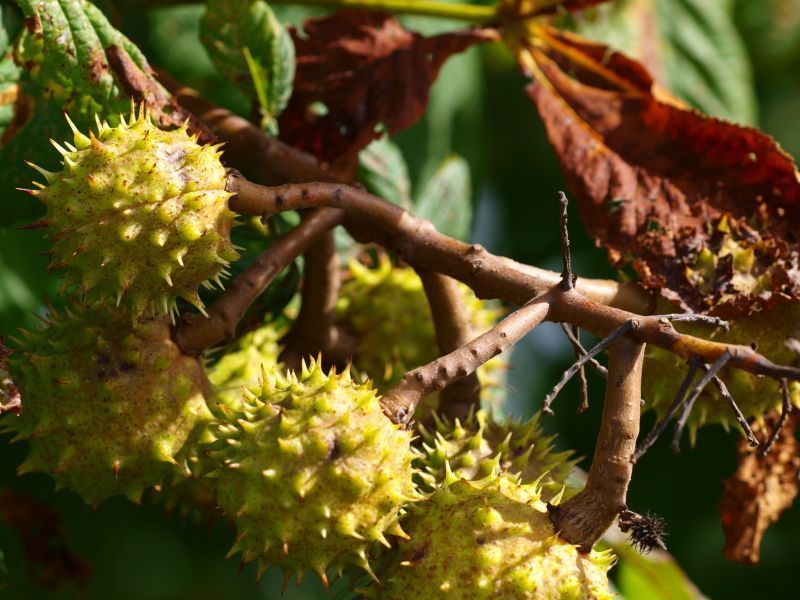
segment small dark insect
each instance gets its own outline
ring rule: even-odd
[[[667,535],[666,526],[666,521],[662,518],[647,512],[643,515],[624,509],[619,515],[619,526],[622,531],[630,534],[631,545],[641,553],[647,553],[656,549],[666,550],[664,539]]]

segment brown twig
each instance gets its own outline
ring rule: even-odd
[[[662,418],[655,424],[653,428],[637,448],[634,454],[633,461],[634,463],[638,462],[641,458],[657,440],[677,413],[680,407],[683,403],[687,393],[702,363],[693,359],[690,363],[690,368],[687,374],[684,378],[673,402]]]
[[[579,383],[580,385],[581,401],[577,410],[578,415],[584,413],[589,407],[589,399],[588,382],[584,366],[581,366],[578,372]],[[579,329],[575,326],[571,326],[574,335],[577,341],[579,334]],[[582,355],[576,348],[575,353],[576,359],[580,359]]]
[[[788,387],[788,383],[785,378],[780,380],[780,384],[782,395],[782,406],[781,413],[774,428],[771,433],[764,446],[759,452],[759,456],[763,458],[767,456],[782,430],[793,409],[791,398]]]
[[[299,368],[303,358],[320,354],[327,360],[334,361],[338,342],[339,332],[335,322],[337,301],[340,287],[340,276],[341,270],[334,233],[329,230],[304,254],[304,271],[300,311],[291,328],[282,341],[284,348],[280,360],[289,367],[295,369]],[[307,213],[304,218],[308,220],[310,214],[318,213]]]
[[[721,378],[716,374],[712,380],[722,397],[728,402],[729,406],[741,428],[749,445],[754,448],[758,446],[759,443],[743,414]],[[700,368],[707,370],[707,366],[704,365]]]
[[[493,255],[480,245],[463,243],[440,233],[427,221],[415,217],[397,206],[351,186],[319,183],[281,186],[266,188],[232,176],[228,182],[228,190],[237,194],[258,214],[269,215],[288,210],[325,206],[346,210],[345,224],[358,241],[377,243],[394,251],[407,262],[418,268],[435,270],[466,283],[480,297],[502,299],[518,306],[556,286],[561,280],[559,275]],[[800,380],[800,369],[775,364],[748,346],[727,344],[703,339],[677,332],[668,319],[658,316],[645,317],[635,311],[648,312],[651,303],[640,295],[611,282],[578,278],[575,289],[554,294],[548,320],[572,323],[603,338],[634,318],[641,324],[630,336],[637,341],[658,346],[686,359],[696,357],[713,364],[725,351],[731,354],[730,365],[757,375]]]
[[[550,517],[559,536],[587,553],[611,524],[620,512],[626,509],[626,496],[633,469],[632,459],[639,429],[642,366],[644,357],[644,344],[635,341],[628,335],[620,335],[609,347],[609,376],[607,381],[603,414],[594,456],[585,487],[579,494],[559,505],[547,505]]]
[[[312,155],[292,147],[266,134],[254,124],[228,110],[221,108],[204,98],[195,90],[181,84],[164,71],[157,71],[158,80],[173,94],[178,103],[194,115],[214,132],[218,137],[226,142],[223,158],[247,173],[249,177],[265,184],[279,184],[288,182],[333,181],[338,179]]]
[[[399,424],[408,425],[420,400],[429,393],[442,389],[459,379],[470,375],[481,365],[510,347],[547,318],[551,297],[549,293],[532,300],[502,320],[490,330],[454,351],[408,373],[383,396],[382,403],[384,412],[395,422]]]
[[[615,330],[601,341],[585,354],[581,356],[566,370],[561,379],[545,398],[543,404],[542,413],[546,415],[552,415],[554,414],[551,408],[552,403],[558,395],[565,384],[592,358],[611,345],[618,338],[639,327],[639,320],[631,319]]]
[[[566,323],[560,323],[560,325],[570,343],[577,354],[575,357],[585,355],[587,351],[578,338],[578,333],[579,329]],[[608,373],[606,368],[598,361],[594,358],[590,358],[587,364],[593,367],[597,374],[606,379]]]
[[[560,208],[560,234],[562,255],[563,269],[561,276],[561,285],[564,290],[568,291],[574,288],[575,276],[572,269],[569,234],[568,227],[568,200],[564,192],[559,192]]]
[[[306,219],[294,229],[264,252],[244,271],[233,281],[223,296],[214,303],[208,312],[208,318],[198,314],[187,314],[178,325],[174,333],[174,340],[186,354],[201,354],[205,349],[220,343],[227,337],[234,337],[237,324],[250,306],[282,270],[324,234],[342,222],[342,214],[337,211],[318,211]]]
[[[312,155],[292,147],[266,134],[254,124],[225,109],[216,106],[190,88],[183,86],[162,71],[158,76],[162,82],[174,95],[178,102],[227,143],[223,157],[230,160],[255,180],[265,184],[316,181],[342,181],[344,177],[332,172]],[[284,349],[282,359],[287,365],[297,367],[302,357],[322,353],[327,358],[335,359],[337,341],[340,333],[335,324],[335,305],[339,290],[339,267],[334,234],[330,231],[322,236],[305,254],[304,272],[300,313],[283,341]],[[247,207],[238,206],[242,198],[233,198],[230,203],[231,209],[248,215]]]
[[[683,406],[683,409],[676,425],[671,447],[673,452],[680,452],[680,441],[682,434],[695,403],[705,387],[726,364],[731,360],[732,356],[730,352],[726,350],[717,359],[710,368],[705,368],[705,365],[701,365],[701,369],[705,370],[705,373],[694,387],[688,396]]]
[[[452,352],[468,343],[473,337],[470,316],[464,303],[462,295],[455,280],[432,271],[418,271],[430,308],[439,352],[444,355]],[[464,419],[473,410],[480,406],[481,387],[476,371],[453,382],[442,390],[440,395],[439,412],[447,417]]]

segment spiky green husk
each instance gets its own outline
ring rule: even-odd
[[[20,342],[21,350],[11,356],[9,368],[25,402],[22,416],[4,419],[6,428],[17,432],[16,440],[28,439],[30,452],[18,472],[51,472],[58,488],[66,487],[77,491],[87,503],[93,504],[120,493],[137,502],[144,489],[157,484],[174,472],[175,458],[193,431],[212,418],[204,400],[210,389],[201,363],[197,359],[183,355],[171,339],[169,325],[161,319],[133,325],[129,316],[104,308],[77,307],[63,314],[53,313],[47,326],[40,331],[26,332]]]
[[[258,386],[260,382],[263,368],[282,370],[279,358],[282,349],[279,342],[285,333],[285,328],[269,323],[241,337],[208,372],[214,391],[214,404],[221,404],[236,410],[241,409],[244,388]],[[219,409],[215,405],[211,411],[217,413]]]
[[[216,418],[225,419],[225,412],[219,405],[238,411],[243,410],[244,389],[259,385],[263,370],[280,369],[279,358],[281,348],[278,342],[284,333],[282,328],[273,323],[268,323],[238,339],[207,372],[212,388],[211,400],[207,405]],[[158,498],[163,504],[167,511],[174,511],[185,517],[209,521],[218,516],[215,485],[217,480],[205,476],[216,468],[216,462],[206,454],[204,447],[215,439],[207,428],[197,431],[187,443],[177,459],[183,468],[163,489]]]
[[[230,554],[241,551],[244,562],[259,561],[261,570],[272,564],[281,566],[287,575],[313,571],[326,581],[326,570],[354,564],[369,571],[366,555],[368,545],[377,541],[388,545],[384,534],[404,535],[397,522],[404,505],[417,497],[412,480],[411,432],[398,428],[383,415],[374,388],[353,382],[348,372],[325,374],[317,362],[313,362],[299,374],[265,370],[262,387],[248,390],[240,412],[229,409],[230,417],[215,424],[217,439],[210,454],[219,464],[217,491],[219,504],[235,523],[239,534]]]
[[[353,357],[354,372],[369,376],[380,391],[385,391],[400,379],[407,371],[435,360],[439,355],[430,308],[419,276],[410,268],[394,267],[386,256],[382,255],[377,268],[369,268],[353,260],[349,266],[351,277],[343,284],[337,309],[340,319],[351,328],[358,338],[358,344]],[[482,385],[482,400],[486,403],[498,402],[504,387],[507,368],[507,357],[501,354],[484,364],[477,372]],[[503,312],[477,299],[472,291],[462,285],[463,296],[476,336],[495,324]],[[438,394],[431,394],[425,401],[428,407],[436,407]]]
[[[711,333],[711,338],[718,342],[746,345],[755,342],[759,352],[777,364],[795,364],[798,356],[784,341],[791,338],[800,339],[800,304],[785,304],[772,309],[730,322],[731,328],[727,333],[720,330]],[[659,415],[663,415],[675,399],[679,387],[688,370],[686,362],[675,354],[648,344],[645,360],[642,391],[647,407],[655,409]],[[771,410],[780,410],[782,398],[779,382],[769,378],[758,377],[742,370],[726,367],[721,371],[720,375],[746,418],[760,420]],[[696,402],[688,422],[691,442],[695,441],[698,428],[706,424],[721,424],[725,427],[738,427],[728,403],[719,393],[715,385],[711,384],[706,386]],[[675,326],[681,332],[707,338],[710,331],[708,326],[679,324]],[[800,408],[800,382],[789,381],[790,396],[795,406]]]
[[[569,476],[577,463],[571,451],[553,452],[553,442],[555,435],[545,436],[539,424],[539,414],[524,422],[510,420],[505,423],[498,423],[490,411],[480,410],[471,414],[462,422],[457,419],[453,422],[434,414],[434,428],[421,424],[417,427],[422,439],[422,453],[418,460],[419,476],[427,488],[434,489],[444,482],[448,465],[457,477],[469,480],[481,479],[498,470],[519,478],[520,483],[529,484],[536,482],[540,485],[543,497],[547,500],[562,492]]]
[[[576,548],[556,536],[538,487],[534,485],[520,485],[511,478],[494,474],[475,482],[459,479],[450,473],[446,482],[423,503],[412,507],[404,523],[411,539],[401,542],[397,551],[387,554],[387,561],[378,576],[383,586],[376,586],[370,595],[381,600],[400,600],[424,598],[515,600],[533,599],[546,600],[610,599],[607,572],[613,562],[613,555],[609,552],[579,553]]]
[[[52,248],[52,268],[65,267],[68,283],[76,285],[89,301],[113,298],[129,307],[134,317],[144,314],[162,315],[174,311],[176,299],[181,297],[202,309],[198,288],[226,273],[225,266],[239,257],[229,240],[234,214],[228,207],[229,192],[225,190],[227,171],[220,161],[218,146],[199,146],[196,136],[189,135],[185,126],[177,130],[163,131],[154,125],[145,111],[141,109],[137,119],[132,113],[128,123],[121,116],[119,127],[112,127],[98,120],[98,133],[88,137],[74,128],[74,146],[66,143],[67,149],[53,143],[63,156],[63,169],[55,174],[39,169],[47,180],[47,186],[33,192],[48,208],[44,221]]]

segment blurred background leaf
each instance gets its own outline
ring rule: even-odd
[[[407,209],[411,208],[411,185],[406,162],[400,149],[387,135],[372,142],[359,153],[359,166],[357,176],[359,180],[369,192]]]
[[[709,114],[744,124],[753,124],[756,120],[756,104],[748,55],[733,22],[734,0],[618,0],[576,17],[578,31],[586,37],[604,41],[643,62],[661,85],[690,104]],[[763,4],[750,2],[754,6]]]
[[[463,240],[468,239],[471,232],[472,222],[472,190],[469,164],[460,156],[453,155],[445,160],[422,189],[416,201],[414,212],[420,217],[430,220],[437,229],[447,235]]]
[[[281,24],[268,4],[262,0],[209,0],[202,18],[200,30],[201,38],[212,61],[219,72],[238,86],[259,105],[261,125],[272,134],[278,133],[276,119],[286,106],[291,95],[295,71],[295,59],[294,44],[286,28]]]

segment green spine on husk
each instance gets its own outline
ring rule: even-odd
[[[137,502],[146,488],[156,485],[177,471],[176,456],[193,433],[211,419],[205,400],[210,388],[200,360],[182,354],[171,338],[169,325],[163,319],[132,324],[130,316],[106,308],[76,306],[61,314],[53,312],[45,329],[33,332],[23,332],[19,350],[10,357],[9,368],[25,401],[22,416],[3,419],[4,427],[17,433],[15,440],[29,440],[29,453],[18,473],[49,472],[55,479],[57,488],[70,488],[79,493],[87,503],[94,504],[114,495],[123,494]]]
[[[420,598],[446,598],[454,600],[555,600],[610,599],[607,572],[615,558],[610,551],[582,554],[575,547],[556,536],[537,484],[524,485],[507,476],[493,473],[483,479],[472,481],[457,478],[449,469],[446,480],[425,502],[411,507],[403,523],[409,534],[408,541],[401,541],[397,550],[388,554],[378,574],[381,582],[366,593],[379,600],[408,600]]]
[[[113,127],[97,119],[98,132],[85,135],[73,126],[74,144],[54,145],[63,157],[63,170],[53,173],[32,165],[47,179],[47,185],[35,183],[40,189],[31,192],[45,204],[47,211],[42,223],[52,244],[51,269],[65,268],[68,284],[75,285],[89,302],[112,298],[128,307],[135,318],[145,313],[159,316],[174,312],[178,296],[203,309],[198,287],[213,281],[222,287],[219,277],[227,274],[225,267],[239,256],[229,238],[235,214],[228,209],[227,172],[221,161],[218,146],[201,146],[184,126],[176,130],[164,131],[153,125],[146,109],[140,108],[139,114]]]
[[[286,332],[286,328],[272,323],[268,323],[241,337],[207,372],[213,387],[214,404],[222,404],[235,410],[240,410],[245,387],[259,386],[263,369],[283,369],[278,359],[282,350],[280,340]],[[213,405],[211,410],[217,414],[219,409]]]
[[[578,462],[571,451],[553,452],[554,435],[545,436],[540,426],[538,413],[526,422],[510,420],[505,423],[497,422],[490,411],[480,410],[470,414],[463,422],[458,419],[451,421],[433,412],[434,428],[419,423],[417,429],[421,436],[422,453],[418,460],[419,472],[418,476],[423,482],[423,487],[434,489],[444,482],[448,465],[457,477],[469,480],[481,479],[498,470],[517,478],[523,484],[539,483],[543,497],[547,500],[562,492],[570,474]]]
[[[241,552],[243,562],[258,561],[261,573],[269,565],[279,565],[287,576],[313,570],[327,583],[327,571],[353,564],[371,572],[366,556],[369,545],[378,542],[388,545],[385,534],[405,536],[398,522],[404,506],[418,498],[413,483],[411,433],[391,423],[383,414],[374,388],[353,382],[348,371],[325,374],[318,361],[313,361],[299,373],[264,370],[261,387],[249,389],[239,412],[220,404],[229,417],[214,424],[215,441],[209,454],[218,462],[217,483],[218,503],[234,522],[239,534],[230,554]]]
[[[207,403],[215,418],[225,419],[225,413],[220,404],[233,411],[241,411],[245,389],[260,385],[262,370],[281,369],[279,358],[281,348],[278,342],[286,331],[273,323],[268,323],[240,337],[214,365],[207,369],[208,378],[212,386],[211,400]],[[158,498],[169,512],[174,511],[185,517],[209,521],[219,516],[216,499],[216,479],[206,476],[217,467],[215,461],[207,455],[203,448],[215,439],[207,427],[197,431],[187,443],[177,459],[183,468],[183,472],[175,477],[166,485]]]
[[[676,327],[679,331],[724,343],[748,345],[755,342],[759,352],[777,364],[796,364],[800,358],[784,341],[789,338],[800,339],[800,303],[780,305],[769,310],[731,321],[729,331],[713,330],[704,325],[677,323]],[[674,401],[681,383],[688,371],[686,361],[675,354],[648,344],[644,365],[642,394],[647,406],[662,416]],[[760,377],[739,369],[724,367],[719,375],[747,419],[762,421],[766,414],[781,407],[782,395],[779,382],[769,378]],[[707,424],[722,424],[725,428],[738,426],[729,405],[714,385],[710,384],[705,387],[694,406],[688,422],[691,443],[695,442],[698,428]],[[795,407],[800,407],[800,382],[788,381],[790,396]]]
[[[364,374],[372,379],[376,387],[383,392],[397,382],[407,371],[435,360],[439,355],[430,308],[419,276],[410,268],[394,267],[388,257],[381,254],[377,268],[369,268],[355,261],[349,263],[350,278],[343,283],[337,310],[339,317],[357,336],[358,344],[353,357],[353,371],[358,375]],[[507,355],[501,354],[486,363],[477,370],[482,386],[482,400],[484,404],[498,403],[504,388],[507,369]],[[472,291],[464,285],[460,285],[476,336],[492,327],[504,312],[477,298]],[[438,392],[425,397],[426,408],[437,406]]]

